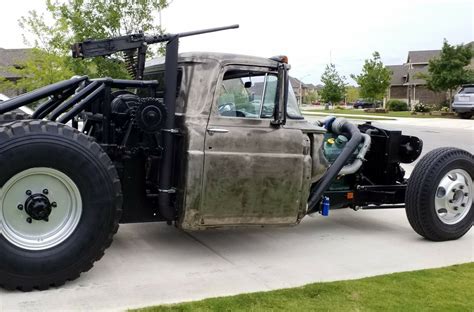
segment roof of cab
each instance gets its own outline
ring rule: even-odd
[[[182,63],[191,62],[206,62],[213,61],[218,63],[227,64],[249,65],[258,66],[273,67],[277,67],[278,62],[269,58],[235,54],[228,53],[206,52],[186,52],[184,53],[180,53],[178,58],[178,62]],[[154,67],[163,65],[165,61],[165,57],[159,57],[150,60],[146,62],[146,68]]]

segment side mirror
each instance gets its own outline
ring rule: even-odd
[[[278,75],[277,92],[274,111],[274,118],[271,123],[274,126],[280,126],[286,124],[286,116],[288,97],[289,80],[288,71],[288,64],[280,63],[278,67]]]

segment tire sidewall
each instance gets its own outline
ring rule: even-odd
[[[113,230],[116,206],[113,179],[108,172],[103,160],[97,158],[97,153],[92,149],[88,149],[86,145],[62,136],[45,133],[41,134],[36,133],[32,135],[27,135],[16,137],[0,145],[0,187],[4,185],[9,179],[19,172],[36,167],[45,167],[55,169],[67,175],[76,185],[80,191],[82,202],[82,212],[80,220],[74,232],[62,243],[49,249],[38,251],[32,251],[19,248],[8,241],[0,234],[0,272],[7,280],[11,278],[17,281],[21,279],[34,281],[39,279],[48,278],[52,284],[60,276],[78,275],[97,253],[102,252],[103,245]],[[94,148],[101,148],[96,143]]]
[[[474,179],[474,168],[472,165],[472,161],[466,158],[458,158],[453,160],[449,160],[444,163],[436,175],[435,178],[428,182],[429,188],[428,192],[424,194],[426,196],[420,202],[422,205],[426,203],[427,214],[430,220],[425,220],[433,223],[434,227],[445,236],[450,238],[448,239],[455,239],[465,234],[472,226],[474,215],[474,208],[472,205],[468,214],[461,220],[457,223],[453,224],[445,224],[438,217],[435,206],[435,198],[438,187],[441,180],[449,171],[456,169],[462,169],[469,173],[472,179]],[[422,224],[425,223],[422,219]]]

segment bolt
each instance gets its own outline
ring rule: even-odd
[[[16,207],[20,210],[23,210],[23,206],[24,205],[20,204]]]
[[[465,207],[466,206],[464,202],[463,204],[462,202],[461,207]]]
[[[452,208],[456,211],[459,209],[457,208],[459,207],[455,206]]]
[[[32,222],[32,220],[29,216],[26,220],[27,222],[31,224]]]
[[[465,188],[463,187],[465,186],[461,185],[458,187],[462,190]]]
[[[464,192],[464,196],[467,197],[468,195],[467,191],[465,194]]]
[[[52,208],[56,208],[57,207],[57,203],[56,202],[52,202],[51,204]]]
[[[44,189],[43,192],[44,195],[47,195],[49,193],[48,189]]]
[[[27,190],[26,193],[26,195],[30,196],[32,194],[31,190]]]

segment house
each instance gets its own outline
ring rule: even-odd
[[[20,64],[26,60],[31,49],[6,49],[0,48],[0,79],[2,78],[14,82],[21,78],[18,74],[13,73],[11,70],[11,67],[20,68]],[[15,90],[2,90],[1,92],[10,97],[15,96],[19,94],[19,92]]]
[[[320,85],[306,84],[300,80],[296,78],[290,76],[289,80],[299,104],[301,104],[301,99],[305,97],[308,93],[321,90],[322,86]]]
[[[434,92],[428,89],[427,85],[425,80],[419,77],[419,75],[428,73],[428,64],[431,59],[439,57],[441,50],[426,50],[422,51],[409,51],[408,54],[406,63],[401,65],[390,65],[386,66],[392,73],[390,86],[386,96],[388,100],[392,99],[403,100],[407,102],[411,106],[420,103],[435,105],[439,105],[446,100],[446,93],[442,92]]]

